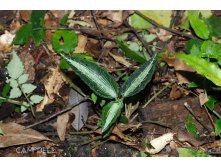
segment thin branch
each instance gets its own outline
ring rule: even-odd
[[[139,11],[135,10],[135,13],[140,16],[144,19],[151,23],[153,26],[163,29],[177,35],[183,36],[191,39],[195,39],[195,37],[191,35],[178,31],[168,28],[162,25],[160,25],[151,19],[144,15]]]
[[[194,112],[187,102],[185,102],[184,105],[186,108],[195,119],[199,124],[209,132],[211,131],[195,116]]]
[[[82,99],[78,102],[76,103],[75,103],[60,111],[56,113],[55,113],[48,117],[42,120],[31,125],[25,127],[25,129],[31,128],[35,126],[46,122],[52,119],[53,118],[54,118],[70,110],[74,107],[88,100],[89,98],[90,97],[86,97]]]

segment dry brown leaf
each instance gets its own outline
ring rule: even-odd
[[[5,124],[0,124],[1,129],[3,130],[4,134],[3,136],[0,136],[0,148],[3,148],[18,145],[33,143],[45,140],[49,140],[49,141],[51,140],[40,133],[32,129],[25,129],[25,127],[21,125],[14,123],[7,123]]]
[[[35,66],[35,61],[32,55],[26,50],[22,52],[21,51],[20,55],[19,55],[23,64],[25,69],[25,73],[28,74],[28,80],[29,82],[33,82],[35,79],[35,71],[34,64]]]
[[[131,67],[133,65],[126,60],[126,59],[121,56],[119,56],[115,55],[110,52],[109,53],[115,60],[116,61],[121,64],[122,64],[127,67]]]
[[[121,10],[116,10],[112,11],[114,10],[111,10],[103,12],[102,17],[106,17],[115,23],[114,26],[115,27],[117,27],[121,25],[123,21],[123,11]]]
[[[150,28],[152,29],[148,30],[152,33],[155,33],[161,41],[165,42],[172,38],[172,34],[169,32],[163,29]]]
[[[54,99],[55,95],[61,96],[59,94],[60,87],[61,88],[64,83],[64,80],[60,71],[59,72],[59,67],[55,67],[57,68],[49,68],[49,73],[42,79],[42,83],[44,84],[46,92],[46,94],[43,101],[39,104],[38,103],[36,111],[41,111],[43,110],[45,105],[54,102]]]
[[[22,10],[20,11],[19,12],[22,20],[25,20],[23,21],[28,22],[31,16],[32,11],[30,10]]]
[[[200,93],[199,96],[200,105],[203,106],[209,99],[206,93],[207,92],[202,92],[204,93]]]
[[[57,132],[59,137],[61,141],[64,141],[65,139],[65,135],[67,127],[69,120],[69,113],[64,113],[66,114],[63,114],[59,116],[58,115],[57,122]]]
[[[178,72],[181,71],[190,72],[194,72],[194,70],[188,66],[187,66],[185,62],[178,58],[175,58],[174,64],[174,68],[176,72],[177,77],[179,82],[179,84],[187,83],[191,83],[190,82],[185,76]]]
[[[79,35],[78,38],[78,44],[74,52],[75,53],[81,53],[85,52],[85,47],[87,43],[87,37],[83,35]]]

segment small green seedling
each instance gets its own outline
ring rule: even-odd
[[[70,66],[81,79],[92,89],[94,93],[92,96],[93,101],[96,102],[95,94],[105,99],[110,99],[111,101],[103,107],[101,118],[102,133],[107,132],[117,120],[121,114],[121,111],[124,105],[124,98],[132,96],[138,93],[145,88],[148,83],[149,83],[156,68],[156,61],[157,63],[156,55],[149,60],[144,63],[138,70],[134,71],[124,83],[120,87],[113,77],[105,70],[94,63],[80,58],[67,56],[62,55],[62,57]]]
[[[10,86],[11,89],[10,90],[9,97],[5,98],[6,102],[9,98],[9,100],[18,98],[22,96],[22,95],[25,97],[26,101],[20,102],[21,106],[21,112],[23,112],[29,108],[31,108],[31,109],[33,113],[32,105],[40,103],[43,99],[43,97],[38,95],[32,95],[32,93],[36,88],[36,86],[30,83],[28,83],[28,74],[25,73],[23,64],[19,57],[18,56],[14,50],[13,52],[13,56],[7,67],[6,67],[8,71],[9,77],[6,81]],[[8,90],[8,87],[4,87],[7,89],[6,93]],[[3,95],[2,99],[6,95]]]

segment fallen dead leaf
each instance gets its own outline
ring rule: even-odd
[[[43,110],[45,105],[54,102],[54,99],[55,95],[61,96],[59,94],[60,87],[61,88],[64,83],[64,80],[60,71],[59,72],[59,67],[54,68],[50,67],[52,68],[49,68],[49,73],[42,79],[42,83],[44,84],[46,92],[44,99],[41,103],[37,105],[36,111],[38,111],[38,112]]]
[[[172,38],[172,34],[169,32],[163,29],[158,29],[152,28],[149,30],[151,33],[155,33],[161,41],[165,42]]]
[[[31,16],[32,11],[30,10],[22,10],[20,11],[19,12],[22,20],[25,20],[23,21],[28,22]]]
[[[110,11],[106,11],[102,13],[102,17],[105,17],[109,19],[114,22],[114,27],[116,27],[120,26],[123,22],[123,11],[121,10],[113,10],[115,11],[108,10]]]
[[[209,99],[206,92],[203,92],[199,94],[199,98],[200,104],[202,107]]]
[[[59,137],[61,141],[64,141],[65,139],[65,135],[67,127],[69,120],[69,113],[64,113],[66,114],[63,114],[59,116],[58,115],[57,122],[57,132]]]
[[[175,58],[174,65],[174,70],[175,68],[177,79],[178,77],[179,84],[190,83],[189,79],[188,79],[178,71],[193,72],[194,72],[194,70],[188,66],[187,66],[185,62],[178,58]]]
[[[150,141],[150,143],[154,148],[149,149],[147,146],[145,149],[145,151],[151,154],[155,154],[160,152],[166,145],[170,143],[173,139],[174,134],[172,133],[167,133],[163,135]]]
[[[28,80],[29,82],[33,82],[35,79],[35,71],[34,64],[35,66],[35,61],[32,55],[26,50],[22,52],[21,52],[19,56],[20,56],[21,60],[23,63],[25,69],[25,73],[28,74]]]
[[[78,38],[78,44],[74,52],[75,53],[81,53],[85,52],[85,47],[87,43],[87,37],[83,35],[79,35]]]
[[[0,136],[0,148],[4,148],[12,146],[26,144],[33,143],[45,140],[51,141],[51,140],[40,133],[32,129],[25,129],[25,127],[21,125],[14,123],[7,123],[5,124],[0,124],[1,129],[3,130],[4,134],[3,136]]]
[[[116,60],[114,61],[116,61],[121,64],[122,64],[127,67],[128,67],[128,68],[132,66],[133,65],[126,60],[126,59],[121,56],[114,55],[113,53],[109,52],[109,53],[111,56],[112,57]]]

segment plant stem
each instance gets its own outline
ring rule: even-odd
[[[24,92],[21,86],[18,84],[19,87],[22,93],[25,97],[31,109],[32,114],[34,117],[35,119],[35,114],[31,103],[28,97],[27,96]]]
[[[213,113],[220,119],[221,119],[221,115],[214,110],[212,110]]]
[[[0,96],[1,101],[2,100],[6,100],[5,101],[16,105],[20,105],[23,106],[22,102],[14,100],[13,100]]]
[[[174,81],[170,83],[164,87],[160,90],[146,102],[142,107],[143,108],[144,108],[158,96],[166,89],[170,87],[171,87],[172,84],[176,82]]]

